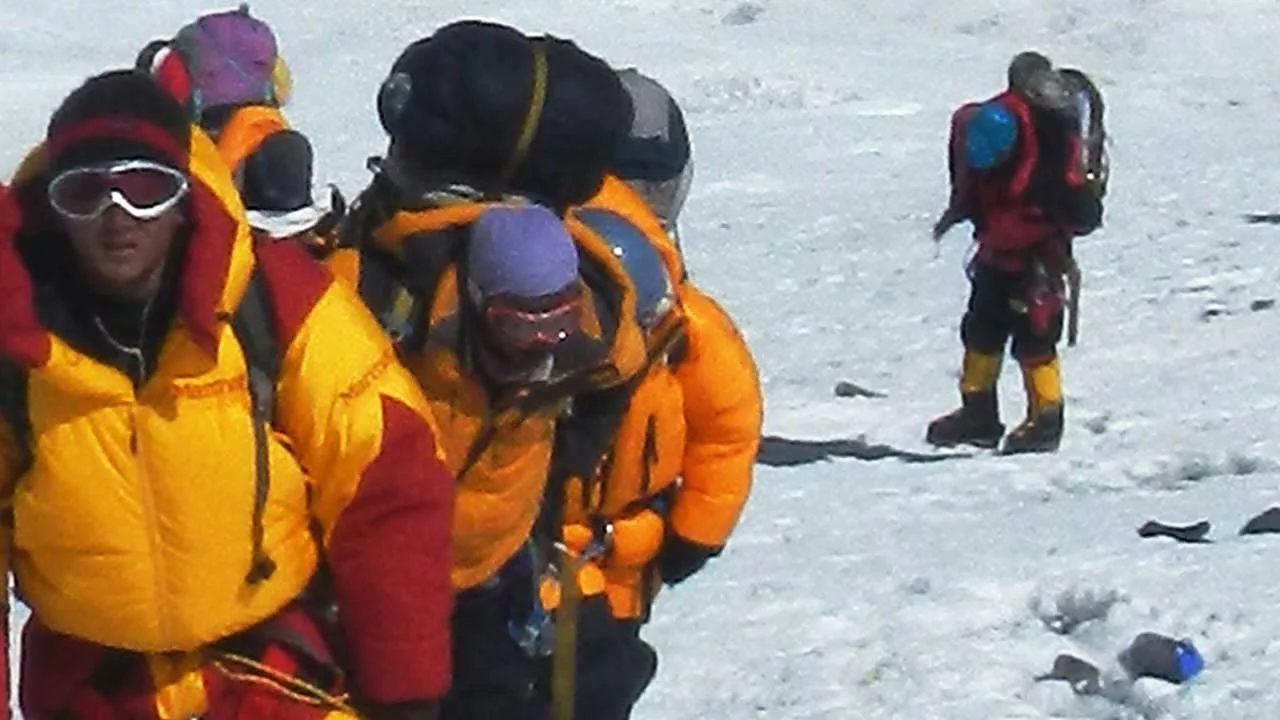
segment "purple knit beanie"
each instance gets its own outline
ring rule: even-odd
[[[483,299],[500,294],[523,298],[537,298],[553,295],[564,290],[577,280],[579,259],[576,246],[560,218],[542,205],[519,206],[496,206],[485,210],[472,225],[468,252],[468,266],[469,280]]]
[[[274,33],[266,23],[250,16],[247,3],[237,9],[203,16],[180,30],[173,43],[184,59],[191,80],[193,99],[201,109],[225,105],[268,102],[273,98],[272,74],[277,60],[278,48]]]

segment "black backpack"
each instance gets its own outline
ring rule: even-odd
[[[274,421],[277,383],[280,371],[282,349],[272,320],[270,298],[260,269],[255,267],[240,303],[231,321],[232,330],[245,355],[255,439],[255,489],[252,524],[253,559],[245,581],[252,585],[267,579],[273,574],[276,564],[263,550],[263,515],[270,485],[269,456],[269,427]],[[27,402],[27,371],[6,363],[0,369],[0,415],[9,423],[19,454],[16,477],[26,474],[34,461],[32,429]],[[11,516],[5,520],[13,524]]]
[[[1062,68],[1058,71],[1068,83],[1073,92],[1079,94],[1087,103],[1087,117],[1076,117],[1080,126],[1084,153],[1084,165],[1088,181],[1092,184],[1100,198],[1106,195],[1108,186],[1110,165],[1106,145],[1108,137],[1105,122],[1105,102],[1098,87],[1083,71],[1073,68]]]

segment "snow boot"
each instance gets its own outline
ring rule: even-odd
[[[1009,434],[1002,449],[1002,454],[1041,453],[1055,452],[1059,447],[1064,429],[1064,409],[1060,377],[1060,364],[1055,356],[1051,361],[1032,364],[1024,362],[1021,366],[1028,403],[1026,419]]]
[[[926,441],[934,446],[945,447],[967,444],[989,449],[997,447],[1004,434],[1004,425],[1000,422],[996,387],[1002,360],[1001,355],[990,355],[966,349],[964,357],[960,387],[962,402],[961,407],[930,422],[926,434]]]

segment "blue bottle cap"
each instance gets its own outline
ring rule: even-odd
[[[1184,681],[1191,679],[1200,673],[1204,668],[1204,662],[1203,658],[1190,641],[1184,640],[1177,643],[1175,651],[1179,676]]]

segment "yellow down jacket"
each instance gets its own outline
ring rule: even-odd
[[[189,155],[191,235],[183,257],[176,308],[153,373],[137,388],[130,377],[81,350],[41,321],[20,243],[54,243],[58,229],[42,216],[41,151],[30,154],[14,186],[24,214],[21,228],[6,222],[0,235],[0,284],[7,297],[0,314],[0,357],[23,370],[33,461],[21,475],[13,426],[0,421],[0,469],[13,525],[9,558],[21,595],[44,625],[55,631],[104,646],[148,653],[196,650],[266,619],[299,594],[315,572],[319,552],[327,555],[356,673],[363,690],[376,698],[405,692],[442,693],[448,683],[448,530],[452,485],[434,442],[435,425],[417,383],[398,363],[387,338],[354,295],[297,248],[282,243],[255,250],[230,174],[207,136],[193,128]],[[274,572],[259,581],[249,580],[255,521],[255,441],[244,355],[229,322],[256,268],[263,276],[282,353],[268,452],[269,481],[260,519],[261,549],[275,564]],[[0,216],[11,220],[16,209],[11,200]]]

